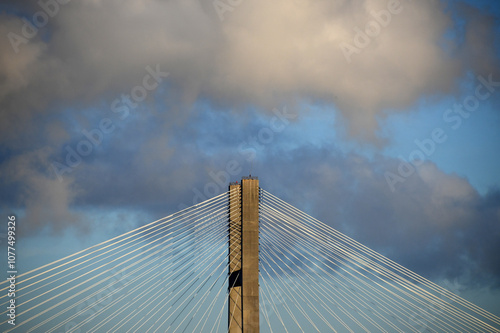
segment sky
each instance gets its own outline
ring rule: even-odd
[[[5,244],[8,214],[17,215],[18,267],[27,271],[227,191],[227,184],[250,174],[259,176],[261,187],[327,224],[435,282],[500,315],[500,130],[500,6],[498,1],[324,0],[214,0],[152,0],[0,1],[0,183],[1,241]]]

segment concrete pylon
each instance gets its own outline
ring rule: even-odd
[[[243,322],[241,280],[242,280],[241,263],[242,259],[241,242],[242,237],[241,232],[241,188],[240,184],[234,183],[229,184],[229,281],[228,318],[228,332],[233,333],[238,333],[242,332]]]
[[[242,179],[241,184],[233,183],[229,186],[229,303],[229,324],[229,333],[259,333],[259,327],[259,182],[257,178],[249,176]]]

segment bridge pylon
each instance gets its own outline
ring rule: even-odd
[[[259,182],[257,177],[242,177],[241,183],[230,183],[229,188],[229,283],[228,318],[228,333],[259,333],[259,327]]]

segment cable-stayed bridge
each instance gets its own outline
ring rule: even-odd
[[[26,273],[16,277],[15,326],[9,323],[9,280],[0,283],[1,332],[232,332],[410,332],[500,332],[500,318],[431,282],[308,215],[261,188],[256,178],[246,177],[238,184],[231,184],[228,192]]]

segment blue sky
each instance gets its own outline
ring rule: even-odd
[[[45,22],[34,22],[44,10],[37,2],[4,1],[0,8],[0,209],[4,217],[14,212],[19,218],[19,260],[27,270],[82,249],[226,190],[226,174],[233,181],[251,173],[260,177],[262,187],[313,216],[438,283],[452,283],[464,295],[499,315],[500,305],[488,295],[500,295],[500,263],[497,258],[500,241],[500,112],[500,7],[497,1],[387,1],[381,0],[337,1],[244,1],[222,12],[210,1],[75,1],[55,6]],[[459,114],[455,106],[465,104],[474,111]],[[409,163],[410,156],[424,156],[426,160]],[[40,25],[31,31],[28,22]]]
[[[450,124],[443,120],[443,113],[458,101],[455,98],[429,106],[425,101],[413,113],[403,116],[399,115],[394,117],[386,122],[386,131],[394,141],[384,149],[385,156],[408,158],[412,151],[420,148],[415,144],[415,140],[422,141],[431,137],[432,130],[436,128],[442,128],[447,136],[447,140],[436,147],[434,153],[426,158],[434,163],[447,173],[455,173],[468,179],[473,187],[483,194],[500,183],[499,175],[496,171],[500,166],[499,156],[493,153],[498,147],[500,140],[498,129],[500,119],[494,105],[487,102],[483,105],[479,106],[478,110],[462,120],[459,126],[455,130]]]

